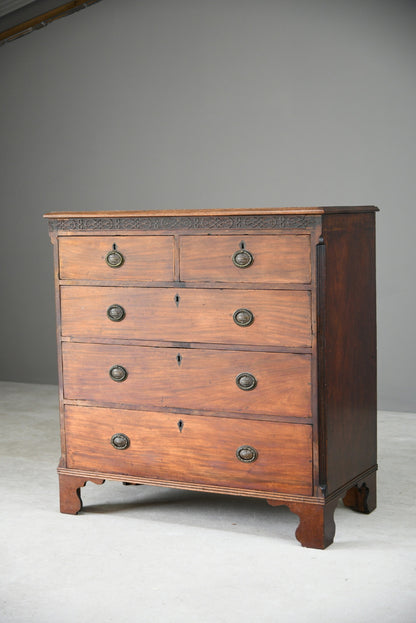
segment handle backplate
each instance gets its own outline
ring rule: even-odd
[[[115,449],[119,450],[123,450],[128,448],[130,444],[130,440],[128,436],[122,433],[115,433],[111,438],[111,444]]]
[[[245,372],[238,374],[235,380],[238,387],[244,391],[248,391],[252,390],[256,387],[257,383],[256,378],[252,374]]]
[[[125,311],[123,307],[117,304],[115,304],[108,307],[107,311],[107,315],[110,320],[114,322],[119,322],[124,319],[125,315]]]
[[[256,449],[251,446],[245,445],[239,447],[236,451],[236,457],[241,461],[245,463],[250,463],[255,461],[258,457],[258,453]]]
[[[112,250],[108,252],[105,259],[108,266],[112,267],[113,268],[117,268],[121,266],[123,264],[124,260],[124,256],[119,251],[112,249]]]
[[[233,319],[235,323],[239,326],[244,327],[250,326],[254,321],[254,317],[253,313],[249,310],[244,308],[240,308],[235,311],[233,315]]]
[[[127,377],[128,375],[127,371],[123,366],[119,365],[115,365],[110,368],[109,373],[110,376],[113,381],[120,382],[124,381]]]
[[[234,265],[238,268],[247,268],[253,263],[254,259],[253,255],[246,249],[239,249],[233,254],[232,259]]]

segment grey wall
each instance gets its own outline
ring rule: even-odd
[[[79,210],[240,207],[374,203],[382,207],[378,219],[379,373],[381,408],[416,411],[414,368],[415,323],[414,246],[416,180],[416,3],[399,0],[134,0],[104,0],[97,5],[0,48],[1,102],[1,314],[2,337],[0,379],[30,382],[56,382],[55,365],[52,253],[42,212],[54,210]]]

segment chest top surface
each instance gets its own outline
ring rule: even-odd
[[[86,211],[72,212],[50,212],[43,216],[48,219],[50,231],[56,231],[133,230],[149,230],[202,229],[206,230],[217,229],[274,229],[289,228],[298,229],[313,226],[316,222],[316,217],[332,214],[347,214],[375,212],[378,208],[371,206],[364,206],[293,207],[237,209],[224,209],[200,210],[186,209],[180,210],[108,211],[90,212]]]

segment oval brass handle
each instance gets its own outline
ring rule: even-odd
[[[235,323],[239,326],[244,327],[248,326],[252,324],[254,320],[254,315],[250,310],[243,308],[236,310],[233,315],[233,319]]]
[[[245,373],[240,373],[236,378],[236,383],[239,388],[243,390],[248,391],[252,390],[256,387],[257,383],[256,379],[252,374],[244,372]]]
[[[119,450],[123,450],[128,448],[130,444],[130,440],[128,436],[122,433],[116,433],[118,434],[114,434],[111,438],[111,445],[115,448]]]
[[[232,255],[232,260],[235,266],[239,268],[247,268],[253,263],[254,259],[253,255],[245,249],[239,249]]]
[[[105,259],[108,266],[115,268],[116,268],[122,265],[124,261],[124,257],[120,252],[113,249],[112,250],[108,252]]]
[[[257,459],[258,455],[257,451],[254,447],[245,445],[240,447],[236,450],[236,456],[241,462],[248,463],[253,462]]]
[[[111,379],[117,382],[121,382],[125,380],[126,379],[128,374],[126,369],[123,366],[119,365],[115,365],[110,368],[109,373]]]
[[[115,322],[118,322],[122,320],[125,316],[125,311],[123,307],[117,304],[115,304],[110,306],[107,310],[107,315],[109,319]]]

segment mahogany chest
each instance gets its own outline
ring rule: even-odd
[[[324,548],[334,540],[334,513],[338,500],[360,512],[368,513],[376,506],[376,405],[375,206],[290,208],[244,210],[46,213],[55,257],[57,329],[60,386],[61,456],[59,467],[61,512],[75,514],[81,509],[80,489],[88,480],[100,484],[106,479],[261,498],[273,506],[285,505],[300,517],[296,535],[302,546]]]

